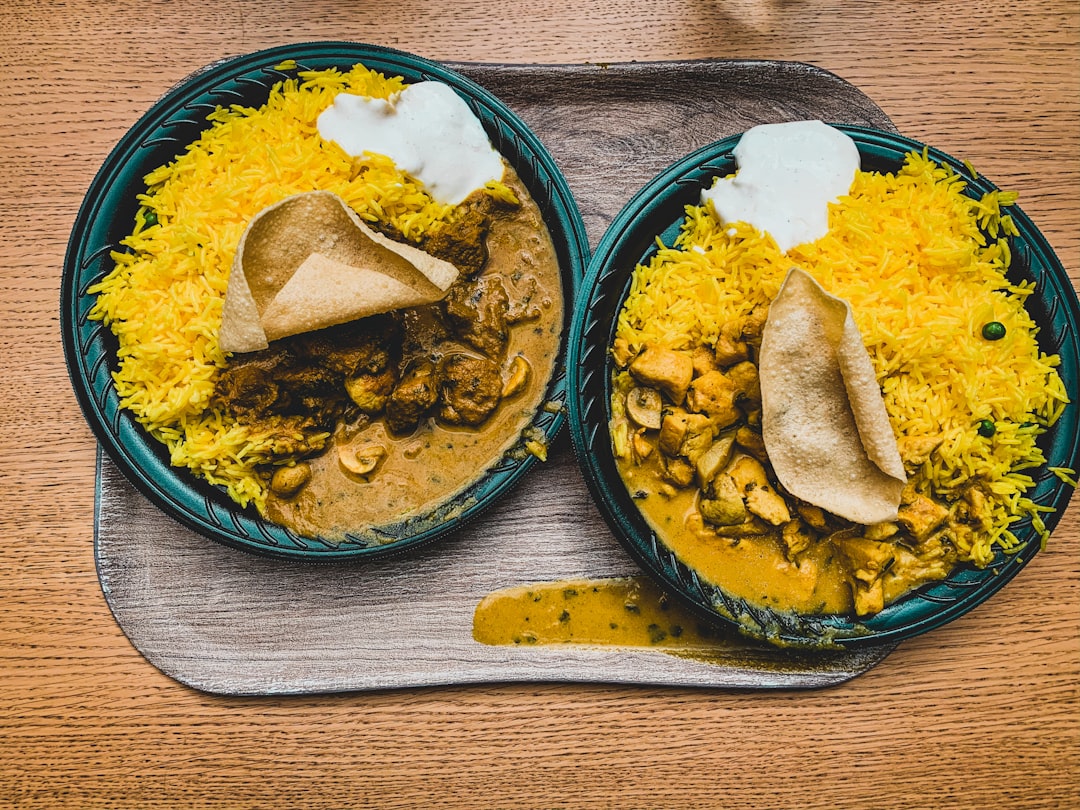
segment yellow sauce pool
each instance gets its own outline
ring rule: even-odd
[[[718,631],[697,619],[665,595],[646,577],[566,580],[513,587],[491,593],[481,601],[474,612],[473,635],[476,641],[490,645],[543,645],[574,644],[663,649],[668,652],[711,651],[730,646],[731,642]]]

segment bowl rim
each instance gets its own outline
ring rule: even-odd
[[[701,618],[726,625],[750,637],[792,647],[846,647],[898,641],[935,629],[974,609],[1010,581],[1041,548],[1027,520],[1020,524],[1025,545],[1012,556],[996,552],[994,563],[982,569],[960,565],[944,580],[917,588],[876,615],[860,622],[837,616],[797,616],[733,598],[675,558],[640,515],[613,466],[608,431],[611,366],[608,350],[614,330],[614,315],[621,309],[633,268],[653,251],[658,235],[668,244],[683,218],[681,201],[699,194],[705,180],[736,168],[732,151],[742,132],[701,147],[670,164],[640,188],[613,220],[595,248],[575,307],[568,358],[568,375],[571,392],[569,425],[572,444],[591,496],[615,537],[644,571]],[[1015,259],[1019,255],[1038,284],[1053,287],[1049,311],[1055,323],[1065,323],[1065,332],[1054,337],[1068,350],[1059,370],[1075,405],[1080,307],[1073,285],[1049,243],[1021,208],[1014,204],[1007,209],[1022,236],[1010,239]],[[999,189],[968,164],[912,138],[868,127],[831,123],[856,141],[862,159],[889,163],[911,151],[921,152],[960,175],[974,194]],[[1076,468],[1080,455],[1080,437],[1075,406],[1070,408],[1042,438],[1052,435],[1064,458],[1049,458],[1037,487],[1046,484],[1050,465]],[[1074,488],[1058,480],[1051,488],[1049,505],[1056,510],[1045,517],[1047,531],[1055,529],[1072,495]],[[1040,343],[1046,333],[1040,322]]]
[[[110,371],[116,348],[108,349],[112,331],[86,317],[93,300],[86,289],[112,267],[107,255],[134,224],[107,205],[117,198],[133,206],[136,195],[144,191],[143,175],[177,155],[209,125],[205,116],[220,103],[263,104],[272,86],[296,73],[281,64],[294,59],[301,69],[336,67],[343,70],[359,63],[385,74],[403,76],[408,83],[431,79],[448,84],[463,97],[480,120],[496,148],[516,170],[538,204],[558,253],[564,305],[560,348],[545,395],[530,422],[552,443],[565,422],[565,361],[572,306],[591,252],[577,201],[549,151],[523,120],[486,88],[443,64],[393,47],[329,40],[278,46],[219,60],[198,68],[168,90],[129,127],[104,160],[87,189],[73,224],[64,257],[59,306],[65,364],[79,405],[100,446],[137,490],[166,514],[188,528],[226,545],[263,556],[309,562],[333,562],[384,559],[416,551],[468,523],[504,496],[538,461],[531,453],[515,460],[504,454],[492,459],[480,477],[430,510],[407,519],[347,535],[344,543],[304,536],[259,516],[252,505],[241,509],[221,488],[210,485],[189,471],[168,465],[164,446],[151,437],[118,402]],[[376,541],[401,531],[405,534],[382,544]],[[563,405],[557,411],[543,406],[552,400]]]

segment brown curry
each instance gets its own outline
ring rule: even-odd
[[[420,248],[455,265],[461,274],[442,301],[270,342],[266,350],[233,356],[214,390],[217,403],[239,423],[272,423],[280,437],[277,464],[262,471],[270,485],[265,516],[304,535],[341,536],[431,510],[474,481],[517,442],[543,400],[559,348],[563,318],[560,275],[555,250],[539,210],[509,166],[503,181],[519,199],[516,205],[478,192],[463,203],[452,225],[428,235]]]

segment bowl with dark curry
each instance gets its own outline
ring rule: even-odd
[[[564,418],[566,305],[578,287],[589,249],[576,203],[548,152],[520,119],[478,84],[435,62],[380,46],[325,42],[271,49],[211,65],[174,87],[135,124],[110,154],[87,192],[69,241],[61,293],[62,337],[74,389],[102,448],[140,491],[172,517],[220,542],[260,554],[304,560],[367,559],[402,553],[439,538],[487,508],[543,459]]]
[[[1074,489],[1077,458],[1078,305],[1074,288],[1052,249],[1015,200],[959,160],[901,136],[858,127],[793,122],[758,127],[690,154],[649,182],[616,217],[594,253],[575,312],[569,350],[571,435],[589,490],[616,537],[649,575],[701,617],[781,646],[830,647],[892,642],[941,626],[976,607],[1016,576],[1048,540]]]

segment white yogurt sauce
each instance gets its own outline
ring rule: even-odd
[[[858,149],[851,137],[819,121],[800,121],[756,126],[745,132],[733,151],[739,170],[733,178],[717,178],[711,188],[701,192],[702,205],[710,204],[721,222],[745,222],[773,237],[781,251],[786,252],[795,246],[816,240],[828,232],[828,204],[849,193],[856,172],[860,165]]]
[[[351,156],[358,157],[367,152],[389,156],[398,168],[416,178],[437,201],[447,204],[457,204],[490,181],[503,179],[503,161],[493,148],[480,122],[452,88],[440,82],[426,81],[410,85],[388,100],[345,93],[338,94],[331,105],[318,116],[317,125],[321,138],[335,142]]]

